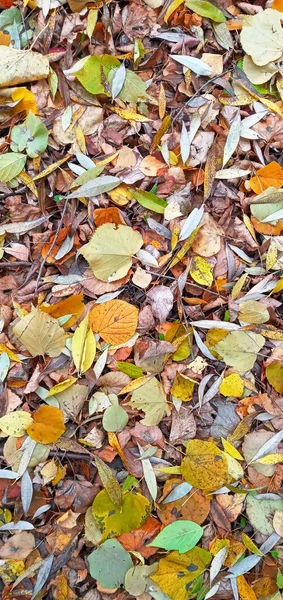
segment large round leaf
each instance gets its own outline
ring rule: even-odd
[[[106,490],[102,490],[96,497],[93,503],[93,515],[102,531],[104,540],[108,538],[118,536],[138,528],[144,523],[150,513],[151,507],[149,500],[140,494],[131,492],[126,493],[122,498],[122,504],[121,508],[117,508],[110,498]]]

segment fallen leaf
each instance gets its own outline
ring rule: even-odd
[[[223,339],[214,346],[214,348],[220,355],[227,365],[231,366],[240,373],[244,373],[252,369],[256,360],[258,352],[262,349],[265,343],[265,339],[260,335],[252,332],[238,331],[232,331]]]
[[[283,185],[283,170],[281,166],[276,161],[272,161],[267,165],[261,168],[257,171],[255,176],[250,179],[249,183],[251,188],[255,193],[259,195],[270,187],[275,187],[273,188],[280,189]]]
[[[133,391],[129,405],[134,409],[141,410],[145,413],[145,417],[141,421],[141,423],[148,426],[152,426],[158,424],[161,420],[165,413],[169,414],[168,406],[163,388],[160,382],[155,377],[152,378],[143,385]]]
[[[87,371],[91,366],[93,364],[96,352],[96,343],[95,338],[93,333],[89,327],[89,315],[86,315],[77,328],[72,339],[72,356],[76,367],[79,373],[83,373]]]
[[[177,551],[171,553],[166,557],[160,559],[157,571],[151,577],[160,587],[162,591],[174,600],[187,600],[193,589],[195,580],[205,571],[213,556],[208,551],[197,547],[182,555]]]
[[[48,444],[54,442],[64,433],[65,429],[63,414],[61,410],[52,406],[41,406],[33,415],[33,423],[26,428],[27,434],[35,441],[41,444]]]
[[[183,460],[181,466],[181,472],[185,480],[192,485],[197,488],[208,491],[215,491],[227,482],[228,472],[228,466],[227,462],[214,442],[207,442],[196,439],[195,440],[189,441],[186,447],[186,456]]]
[[[30,313],[23,317],[19,321],[13,328],[13,332],[14,334],[24,346],[32,356],[43,356],[46,354],[52,357],[57,357],[63,351],[65,344],[65,333],[56,320],[38,309],[33,309]]]
[[[129,553],[124,550],[120,543],[116,540],[107,540],[91,553],[88,557],[90,575],[95,579],[105,588],[112,590],[117,588],[124,583],[126,573],[132,566],[132,561]]]
[[[282,395],[283,393],[283,367],[281,363],[275,362],[270,364],[266,367],[266,376],[268,381],[276,391]]]
[[[93,515],[103,533],[103,541],[110,537],[118,536],[136,529],[144,523],[149,515],[151,507],[150,501],[140,494],[131,492],[124,493],[122,497],[122,505],[118,510],[105,489],[97,494],[94,500],[92,507]]]
[[[199,256],[193,256],[190,267],[190,274],[194,281],[202,285],[209,287],[213,284],[213,274],[212,272],[213,268],[211,264],[203,258]]]
[[[196,523],[192,521],[179,520],[170,524],[164,528],[150,544],[150,546],[154,546],[168,550],[177,550],[181,554],[187,552],[196,546],[203,534],[203,528]]]
[[[92,269],[95,276],[103,281],[117,281],[127,274],[132,264],[132,257],[141,247],[143,243],[141,235],[126,225],[117,226],[111,223],[106,223],[97,229],[90,241],[81,251],[81,253],[87,261]]]
[[[3,545],[0,550],[0,558],[6,560],[13,559],[17,561],[25,560],[34,549],[35,547],[35,541],[34,536],[31,532],[23,531],[15,535],[14,535],[6,541]]]
[[[29,413],[25,411],[19,410],[11,413],[0,418],[0,428],[3,433],[10,436],[16,437],[20,437],[24,435],[26,431],[28,426],[29,426],[33,423],[33,419]]]
[[[241,398],[243,394],[244,390],[244,384],[242,378],[237,373],[233,373],[225,377],[224,377],[220,385],[219,390],[221,394],[227,397],[230,396]]]
[[[135,333],[138,321],[138,309],[126,302],[121,300],[110,300],[110,301],[94,306],[90,312],[89,320],[91,328],[94,332],[99,334],[102,339],[108,343],[118,345],[127,342]]]
[[[252,16],[245,16],[241,33],[240,38],[243,49],[251,56],[254,63],[259,66],[266,65],[270,62],[279,59],[282,55],[282,30],[280,18],[280,14],[275,10],[269,8]]]
[[[19,50],[11,47],[1,46],[0,53],[0,59],[2,66],[2,72],[0,76],[0,88],[12,86],[36,80],[47,78],[49,71],[49,62],[46,56],[41,55],[40,53],[29,50]]]

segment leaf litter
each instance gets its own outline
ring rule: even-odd
[[[66,0],[4,0],[0,8],[0,118],[2,125],[0,160],[0,446],[0,593],[5,600],[17,597],[98,600],[136,598],[143,600],[207,600],[278,600],[282,597],[283,464],[283,333],[282,310],[283,277],[282,62],[283,1],[275,0],[246,2],[190,0]]]

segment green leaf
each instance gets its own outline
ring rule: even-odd
[[[20,153],[9,152],[0,156],[0,182],[8,182],[15,178],[23,169],[25,165],[26,161],[26,156]]]
[[[11,149],[16,152],[25,150],[30,158],[35,158],[46,149],[48,142],[48,130],[42,121],[30,111],[24,122],[20,125],[13,127],[11,134]]]
[[[280,570],[281,569],[278,569],[277,574],[276,582],[279,589],[282,589],[283,587],[283,575]]]
[[[121,361],[117,361],[117,364],[118,370],[128,375],[133,379],[140,378],[143,374],[143,370],[139,367],[131,363]]]
[[[205,0],[186,0],[185,5],[197,14],[201,16],[209,18],[216,22],[221,23],[227,21],[222,11],[215,6],[211,3]]]
[[[140,190],[130,190],[131,194],[136,201],[143,207],[158,213],[160,214],[164,214],[165,209],[167,205],[167,202],[161,198],[151,192]]]
[[[149,545],[149,546],[160,547],[169,550],[178,550],[182,554],[194,548],[202,536],[203,534],[203,528],[195,522],[184,520],[178,520],[165,527]]]
[[[75,187],[80,186],[89,182],[97,177],[103,172],[104,168],[103,166],[93,166],[95,167],[89,169],[85,172],[80,175],[71,185],[71,189]]]
[[[121,181],[118,177],[113,176],[109,175],[102,176],[93,178],[89,181],[81,186],[75,191],[68,195],[67,199],[73,198],[84,197],[88,198],[89,197],[95,196],[109,191],[120,185]]]
[[[102,424],[105,431],[110,432],[118,432],[124,429],[128,422],[128,417],[127,413],[119,404],[110,406],[106,409],[103,415]]]
[[[88,556],[90,575],[99,582],[102,587],[109,589],[113,589],[117,588],[124,583],[126,573],[133,565],[130,555],[117,540],[107,540],[99,547]]]
[[[80,70],[73,72],[84,88],[89,92],[93,94],[105,94],[110,95],[110,89],[112,81],[121,63],[118,59],[110,55],[92,56],[87,59]],[[140,99],[144,99],[148,97],[145,84],[139,76],[133,72],[127,69],[124,84],[118,96],[122,101],[134,104]]]

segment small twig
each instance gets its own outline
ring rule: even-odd
[[[22,193],[26,188],[27,186],[25,185],[15,190],[10,191],[6,193],[0,193],[0,199],[3,199],[8,197],[11,196]]]
[[[47,253],[40,266],[38,275],[37,277],[35,289],[35,293],[37,292],[39,280],[40,280],[44,266],[46,261],[50,255],[55,245],[61,228],[63,223],[63,221],[67,207],[68,203],[68,199],[66,199],[65,202],[62,213],[60,221],[53,241]]]
[[[182,113],[190,104],[199,94],[206,86],[213,82],[220,77],[220,74],[217,75],[211,78],[202,85],[193,95],[181,108],[173,118],[171,124],[171,125],[179,118]],[[231,68],[224,70],[221,76],[226,74],[231,71]]]

